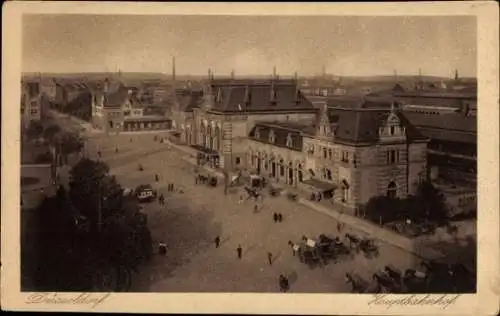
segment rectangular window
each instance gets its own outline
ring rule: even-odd
[[[348,152],[344,151],[342,151],[342,156],[341,161],[347,163],[348,163],[348,161],[349,157]]]
[[[325,158],[326,160],[327,156],[327,148],[325,147],[323,147],[323,158]]]
[[[30,113],[33,115],[35,115],[39,112],[35,109],[31,109]]]
[[[240,157],[236,157],[235,161],[236,165],[240,165],[241,161]]]
[[[331,161],[333,156],[333,151],[330,147],[330,149],[328,149],[328,157]]]

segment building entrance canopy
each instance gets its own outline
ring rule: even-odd
[[[317,191],[323,192],[323,193],[332,191],[338,187],[336,184],[323,181],[315,179],[309,179],[302,182],[302,183],[311,189]]]
[[[219,154],[217,151],[204,147],[197,145],[191,145],[192,148],[196,149],[199,153],[211,156],[218,156]]]

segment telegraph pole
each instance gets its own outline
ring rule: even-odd
[[[98,192],[98,200],[97,213],[98,211],[97,217],[98,215],[97,222],[97,229],[99,233],[101,232],[102,228],[102,206],[103,202],[102,191],[102,185],[103,184],[99,183]]]

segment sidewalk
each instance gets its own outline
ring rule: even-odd
[[[429,260],[441,258],[445,255],[433,249],[422,245],[416,240],[405,237],[389,230],[380,227],[365,220],[349,215],[341,213],[333,209],[308,200],[307,199],[299,198],[298,202],[309,208],[327,215],[338,221],[361,230],[372,237],[395,246],[418,256]],[[184,146],[175,144],[166,139],[166,143],[173,147],[190,155],[195,155],[197,150]],[[223,177],[222,173],[205,166],[201,167],[208,171]],[[186,157],[182,159],[196,166],[196,158]]]
[[[371,236],[375,238],[388,243],[412,253],[418,256],[429,260],[434,259],[438,259],[444,256],[443,254],[431,248],[420,245],[417,241],[398,234],[387,229],[382,228],[365,220],[346,214],[342,214],[335,210],[305,199],[300,198],[298,202],[310,208],[327,215],[350,226],[356,227]]]

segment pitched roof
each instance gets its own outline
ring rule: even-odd
[[[104,107],[118,107],[122,105],[129,97],[128,91],[125,89],[121,88],[116,91],[105,95],[105,100]]]
[[[336,123],[334,140],[337,141],[359,144],[364,143],[376,143],[379,139],[379,129],[386,121],[390,113],[388,109],[360,109],[330,108],[328,115],[331,123]],[[401,123],[406,129],[406,136],[409,141],[425,140],[428,139],[412,125],[401,112],[395,112]]]
[[[213,110],[225,112],[239,112],[240,107],[247,112],[270,111],[315,111],[315,109],[310,101],[299,91],[297,91],[296,86],[292,80],[277,80],[273,82],[269,80],[267,81],[242,81],[213,81],[211,86],[215,101],[214,103]],[[273,86],[275,92],[276,100],[276,104],[271,104],[271,98]],[[249,102],[245,102],[248,96]],[[298,102],[296,101],[298,96]]]
[[[275,146],[288,148],[291,150],[302,151],[302,145],[303,141],[302,136],[302,130],[308,127],[304,125],[283,123],[271,122],[258,122],[252,129],[249,134],[249,138],[257,141]],[[291,135],[293,147],[287,147],[287,141],[288,135]],[[271,143],[269,137],[270,137],[271,129],[274,133],[275,137],[274,143]]]
[[[419,128],[420,132],[424,135],[432,140],[436,140],[453,142],[473,144],[477,144],[477,135],[474,133],[459,131],[454,131],[432,128]]]
[[[404,111],[404,114],[413,125],[417,127],[422,127],[442,129],[446,130],[467,132],[477,134],[477,118],[470,116],[466,116],[460,113],[452,113],[448,114],[444,113],[440,115],[428,115],[424,113],[413,112],[409,111]]]

